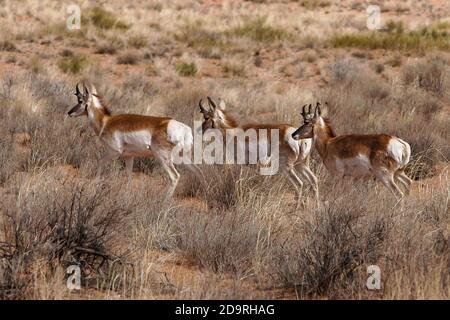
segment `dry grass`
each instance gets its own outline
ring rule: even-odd
[[[106,10],[101,7],[95,7],[89,11],[87,15],[87,21],[96,27],[104,30],[115,29],[126,30],[130,28],[129,25],[121,21],[112,13]]]
[[[235,36],[248,38],[254,41],[261,42],[270,42],[288,39],[292,37],[287,31],[277,27],[269,25],[264,17],[259,17],[259,18],[246,22],[232,29],[229,33]]]
[[[16,46],[15,45],[15,44],[10,41],[6,40],[0,42],[0,50],[3,51],[7,51],[11,52],[18,51]]]
[[[431,49],[449,50],[450,46],[450,36],[448,32],[435,29],[424,28],[419,31],[410,31],[406,32],[401,29],[396,28],[385,33],[376,32],[356,34],[340,35],[336,35],[329,40],[331,46],[336,48],[339,47],[350,47],[366,49],[381,49],[394,50],[415,51],[426,52]]]
[[[140,55],[135,51],[127,51],[118,55],[117,59],[117,63],[120,64],[134,65],[138,63],[140,59]]]
[[[101,299],[265,299],[270,298],[315,299],[449,299],[450,201],[448,167],[450,156],[448,121],[450,98],[449,64],[448,47],[448,21],[435,21],[422,30],[428,18],[414,15],[418,26],[412,32],[406,23],[389,22],[383,32],[365,33],[365,8],[345,2],[354,12],[350,18],[338,3],[327,1],[244,1],[221,7],[178,0],[141,5],[127,5],[115,0],[102,7],[91,4],[83,9],[82,30],[69,32],[61,23],[60,8],[53,5],[31,6],[33,0],[25,0],[0,9],[1,34],[0,61],[0,297],[7,299]],[[300,125],[299,106],[319,100],[328,102],[327,114],[338,133],[386,133],[398,136],[412,144],[412,159],[406,171],[415,181],[411,195],[398,204],[384,188],[373,181],[362,182],[334,181],[313,151],[311,167],[320,180],[321,206],[316,207],[311,189],[305,185],[302,207],[295,211],[293,191],[283,176],[261,177],[253,167],[200,165],[207,181],[203,184],[180,165],[181,181],[170,204],[161,202],[169,182],[155,159],[136,159],[132,184],[127,184],[121,159],[98,168],[103,151],[85,118],[69,119],[65,114],[75,103],[74,84],[81,81],[93,82],[112,112],[169,116],[192,126],[194,120],[200,120],[198,101],[206,96],[222,97],[239,122],[278,122]],[[83,271],[83,290],[70,293],[66,287],[66,265],[79,264]],[[366,290],[366,266],[374,264],[381,267],[382,290]],[[406,11],[385,5],[383,11],[408,17]],[[349,52],[340,47],[357,47]]]
[[[80,54],[76,55],[72,54],[70,55],[69,53],[69,55],[65,57],[60,59],[58,62],[58,66],[64,73],[68,73],[77,74],[84,70],[89,64],[89,62],[86,56]]]
[[[176,70],[179,75],[185,77],[192,77],[196,75],[198,71],[198,69],[195,63],[194,62],[190,62],[180,61],[176,66]]]
[[[433,58],[415,65],[411,65],[404,69],[403,75],[403,80],[406,85],[415,85],[437,95],[445,95],[448,91],[450,78],[448,75],[448,66],[436,57]]]

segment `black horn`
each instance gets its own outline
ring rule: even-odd
[[[305,104],[302,108],[302,112],[301,113],[302,117],[304,117],[305,118],[307,114],[306,112],[306,108],[307,104]]]
[[[215,103],[214,102],[211,97],[207,96],[209,97],[207,97],[208,101],[213,108],[215,110],[217,107]]]
[[[89,95],[89,91],[86,85],[83,83],[84,91],[84,93],[86,96]]]
[[[75,95],[78,96],[80,94],[79,85],[77,82],[76,87],[76,91]]]
[[[321,116],[321,113],[320,104],[318,101],[315,108],[314,116],[316,117]]]
[[[207,113],[207,111],[202,105],[203,98],[202,100],[201,98],[199,102],[200,112],[203,113]]]

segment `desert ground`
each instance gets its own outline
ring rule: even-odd
[[[1,1],[0,14],[0,299],[450,299],[450,15],[450,1],[373,1],[380,9],[381,29],[368,30],[367,2],[355,0],[264,0],[80,1],[81,29],[67,29],[68,6],[76,1]],[[326,169],[313,149],[310,166],[319,179],[320,205],[316,205],[313,190],[305,183],[300,209],[296,208],[293,189],[283,176],[260,176],[253,166],[227,165],[199,165],[208,182],[202,184],[191,172],[178,165],[181,180],[170,203],[162,202],[169,182],[158,161],[147,157],[135,161],[132,183],[128,184],[121,159],[99,166],[104,149],[85,118],[69,118],[66,113],[76,104],[75,85],[82,82],[94,84],[111,112],[172,117],[190,126],[202,119],[197,102],[206,96],[221,97],[240,124],[249,122],[302,124],[300,106],[318,101],[329,103],[324,111],[338,134],[386,133],[400,137],[411,145],[412,155],[405,173],[414,180],[411,193],[399,203],[378,181],[336,180]],[[369,265],[381,268],[381,289],[369,290],[366,286]],[[67,266],[80,266],[81,289],[67,289]]]

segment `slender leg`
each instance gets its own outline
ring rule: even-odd
[[[300,204],[302,193],[303,183],[299,177],[297,175],[293,167],[288,167],[284,170],[289,180],[293,185],[295,189],[297,194],[296,205],[296,210],[298,210]]]
[[[378,173],[377,177],[393,194],[396,198],[397,200],[401,200],[404,196],[404,195],[397,185],[396,185],[394,181],[394,177],[392,174]]]
[[[180,176],[180,175],[176,169],[171,161],[169,161],[168,160],[167,165],[170,170],[171,187],[170,188],[166,196],[165,201],[167,201],[171,199],[178,183]]]
[[[171,184],[168,191],[167,192],[164,202],[166,202],[171,199],[178,183],[178,181],[180,177],[180,175],[174,166],[171,157],[170,151],[162,150],[163,149],[157,150],[159,149],[152,148],[153,153],[154,151],[155,156],[161,163],[163,168],[168,175],[171,181]]]
[[[108,150],[106,154],[100,159],[99,164],[97,170],[97,175],[100,175],[100,171],[103,166],[104,166],[109,162],[119,157],[119,153],[116,152],[111,150]]]
[[[407,194],[409,190],[408,189],[408,184],[398,176],[394,176],[394,181],[405,189],[405,191]]]
[[[132,181],[132,177],[133,167],[134,157],[126,157],[125,159],[124,157],[125,163],[125,169],[127,174],[128,180],[129,185]]]
[[[402,170],[401,172],[397,172],[395,176],[398,180],[404,187],[407,195],[409,195],[412,182],[412,181]]]
[[[312,185],[315,192],[316,201],[318,202],[319,201],[319,197],[318,182],[317,178],[314,173],[310,170],[310,168],[306,166],[302,166],[301,169],[300,173],[306,178],[308,182]]]

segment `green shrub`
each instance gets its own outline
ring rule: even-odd
[[[425,28],[419,31],[415,31],[403,32],[398,26],[385,33],[376,32],[355,34],[337,35],[332,37],[329,41],[330,45],[335,48],[342,47],[348,47],[368,49],[406,50],[409,51],[423,51],[433,49],[450,50],[450,37],[448,32]]]
[[[102,54],[108,54],[112,55],[116,53],[117,51],[117,46],[110,42],[106,42],[99,45],[96,50],[95,53]]]
[[[392,33],[403,33],[404,31],[404,26],[403,22],[399,21],[398,22],[391,20],[387,22],[386,27],[386,31]]]
[[[133,47],[137,49],[140,49],[146,46],[147,46],[148,42],[146,37],[140,35],[136,35],[130,37],[127,42],[128,44],[128,46]]]
[[[287,39],[292,36],[286,31],[276,27],[271,26],[266,23],[266,18],[257,18],[257,19],[247,22],[239,26],[232,29],[229,33],[235,36],[248,38],[260,42],[270,42],[274,41]]]
[[[10,42],[12,41],[4,40],[6,41],[0,41],[0,51],[10,51],[8,52],[18,51],[17,48],[14,43]]]
[[[179,75],[187,77],[187,76],[191,76],[192,77],[196,75],[198,71],[196,64],[194,62],[190,63],[185,62],[181,62],[177,64],[176,69]]]
[[[308,10],[314,10],[314,9],[326,7],[331,5],[330,1],[324,0],[303,0],[299,1],[301,6]]]
[[[437,22],[436,28],[442,30],[450,29],[450,22],[448,21],[442,21],[438,23]]]
[[[245,75],[245,69],[243,65],[234,63],[227,63],[223,65],[222,70],[225,76],[240,77],[244,77]]]
[[[59,60],[58,62],[58,66],[64,73],[68,73],[77,74],[84,70],[88,65],[89,63],[86,57],[86,56],[79,54],[74,54],[71,56],[65,57]]]
[[[91,24],[100,29],[107,29],[105,30],[114,29],[128,30],[131,27],[129,25],[119,20],[111,13],[107,11],[100,7],[95,7],[88,13],[88,18]]]
[[[427,91],[434,93],[438,95],[442,95],[448,90],[447,83],[447,78],[448,68],[442,61],[429,59],[429,60],[422,62],[414,64],[409,65],[404,68],[402,72],[402,80],[405,85],[416,85],[421,88]]]
[[[378,63],[374,65],[374,69],[377,74],[381,74],[385,69],[384,65],[380,63]]]
[[[179,32],[175,34],[175,40],[182,42],[188,46],[196,50],[202,57],[209,58],[219,58],[220,56],[218,52],[224,49],[226,49],[227,45],[224,41],[221,33],[206,30],[200,27],[201,22],[197,21],[195,22],[189,22],[185,24],[181,27]]]
[[[126,64],[133,65],[138,63],[140,59],[140,58],[137,52],[133,51],[128,51],[121,54],[117,57],[117,63],[120,64]]]

